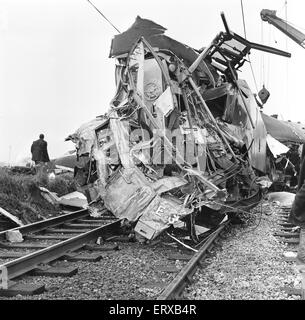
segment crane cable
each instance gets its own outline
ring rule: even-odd
[[[261,52],[260,70],[260,79],[261,87],[264,83],[264,70],[265,72],[264,67],[264,52]],[[262,19],[261,22],[261,43],[264,44],[264,27]]]
[[[243,23],[244,32],[245,40],[247,38],[246,33],[245,19],[244,12],[243,4],[243,0],[241,0],[241,9],[242,13]]]
[[[116,28],[112,22],[100,11],[90,0],[86,0],[96,9],[96,11],[100,13],[100,16],[101,14],[103,18],[118,32],[121,33],[118,29],[119,28]]]
[[[288,59],[286,59],[286,108],[289,107],[289,103],[288,94],[289,88],[288,84],[289,78],[288,68],[289,64]],[[288,25],[287,23],[288,19],[287,20],[288,13],[287,15],[288,7],[288,2],[289,1],[285,0],[285,16],[286,28],[286,32],[288,32]],[[286,50],[288,53],[288,37],[285,37],[286,43]]]
[[[266,80],[265,78],[266,82],[266,85],[268,88],[269,84],[270,68],[270,63],[271,65],[270,58],[270,54],[267,55],[266,68]],[[271,25],[268,25],[268,44],[270,47],[271,43]]]
[[[254,72],[251,60],[249,54],[247,55],[249,62],[250,66],[252,75],[256,89],[256,92],[258,92],[258,88],[257,83]],[[243,0],[241,0],[240,3],[241,3],[241,7],[243,23],[244,33],[245,39],[247,39],[246,32],[245,16],[244,13]]]
[[[263,52],[261,52],[261,60],[260,65],[261,63],[260,69],[261,67],[260,74],[260,82],[262,87],[264,87],[266,83],[267,88],[269,86],[270,66],[271,62],[270,61],[270,54],[268,54],[266,60],[265,57],[265,53]],[[261,43],[265,45],[267,43],[270,47],[271,43],[271,27],[269,24],[268,33],[268,38],[269,39],[265,40],[264,28],[264,24],[262,20],[261,23]]]
[[[299,29],[301,31],[305,31],[305,28],[289,21],[289,24],[297,29]],[[287,1],[285,0],[283,6],[282,4],[281,8],[276,10],[279,16],[280,14],[280,12],[281,14],[284,8],[285,8],[286,11]],[[286,13],[286,20],[287,18],[287,11]],[[285,21],[288,22],[288,21],[289,20]]]
[[[266,57],[264,52],[262,52],[261,55],[261,72],[260,81],[262,86],[269,86],[270,70],[270,66],[271,64],[270,55],[268,54],[265,62],[265,57]],[[271,43],[271,25],[268,25],[268,40],[267,38],[265,42],[264,25],[264,24],[262,20],[261,21],[261,41],[262,45],[267,43],[270,47]],[[287,0],[285,0],[284,4],[282,6],[279,10],[275,10],[278,11],[282,11],[285,7],[287,4]],[[277,43],[276,39],[274,43]],[[274,35],[273,33],[273,37],[274,39]]]
[[[278,13],[282,12],[286,5],[286,0],[285,0],[283,5],[278,9],[276,10]]]

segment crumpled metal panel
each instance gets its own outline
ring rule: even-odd
[[[266,172],[266,136],[267,132],[260,112],[258,109],[254,96],[246,82],[243,80],[238,80],[238,84],[240,87],[245,100],[248,105],[250,115],[254,124],[254,128],[252,127],[244,107],[243,104],[243,100],[236,91],[234,95],[229,96],[228,106],[225,115],[225,119],[235,125],[235,130],[231,127],[234,130],[237,137],[242,139],[248,149],[251,165],[255,168],[263,172]]]
[[[131,221],[136,221],[142,213],[143,210],[154,197],[156,194],[152,187],[149,184],[142,172],[136,168],[126,169],[122,168],[115,173],[108,183],[105,189],[104,203],[105,207],[113,213],[117,218],[125,218]]]
[[[266,127],[268,133],[273,137],[281,142],[286,143],[284,142],[304,143],[305,141],[305,131],[299,128],[297,130],[296,125],[287,121],[283,121],[272,117],[262,113],[262,117]]]
[[[254,123],[255,129],[251,128],[250,121],[248,121],[245,129],[246,143],[247,148],[249,148],[249,156],[252,166],[262,172],[266,172],[266,137],[267,133],[266,128],[262,119],[261,114],[257,106],[254,96],[246,82],[243,80],[239,80],[240,85],[242,90],[245,92],[248,97],[246,100],[249,106],[249,111],[252,119]]]
[[[289,150],[289,148],[284,145],[274,138],[269,134],[267,134],[267,136],[266,140],[269,148],[271,152],[275,158],[280,155],[288,152]]]
[[[156,191],[157,194],[161,194],[176,188],[186,185],[188,182],[188,181],[179,176],[173,176],[171,177],[167,177],[159,179],[152,184],[152,188]]]
[[[120,157],[122,163],[125,168],[130,168],[134,167],[134,163],[129,154],[130,149],[129,144],[129,123],[126,121],[122,121],[118,119],[111,119],[110,122],[110,127],[113,134],[113,138]]]
[[[109,57],[112,57],[124,54],[125,53],[129,53],[133,46],[136,41],[142,36],[149,40],[152,36],[163,34],[166,29],[160,25],[157,24],[151,20],[143,19],[139,16],[137,16],[135,21],[131,27],[126,31],[116,35],[112,41],[110,51]]]
[[[99,126],[108,121],[108,119],[95,119],[91,121],[84,124],[73,134],[69,136],[66,140],[71,140],[75,143],[78,155],[80,156],[84,154],[90,154],[94,145],[96,141],[95,128]]]
[[[169,198],[163,198],[157,195],[146,208],[140,218],[134,230],[146,238],[153,239],[172,224],[176,222],[181,218],[191,213],[193,209],[184,208],[182,202],[180,205],[175,201]],[[153,230],[153,232],[149,234],[148,230]]]
[[[156,48],[169,50],[173,52],[180,58],[184,61],[187,66],[191,65],[197,58],[199,54],[192,48],[165,35],[166,28],[163,27],[150,20],[146,19],[143,19],[137,15],[136,20],[132,26],[126,31],[122,33],[115,36],[112,40],[109,57],[114,57],[129,53],[133,46],[138,41],[140,37],[144,37],[152,46]],[[204,63],[201,63],[198,67],[200,71],[204,72],[207,74],[213,70],[206,70],[210,67]]]

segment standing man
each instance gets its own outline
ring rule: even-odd
[[[290,222],[300,227],[300,239],[297,256],[296,263],[300,268],[305,270],[305,180],[305,144],[303,144],[300,171],[298,183],[298,190],[295,197],[290,214],[289,219]]]
[[[32,159],[35,163],[36,165],[41,163],[45,163],[50,161],[47,149],[47,143],[44,139],[44,135],[42,134],[40,134],[39,139],[33,142],[32,146],[31,147]]]

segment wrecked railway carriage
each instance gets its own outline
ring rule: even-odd
[[[148,239],[153,239],[170,225],[179,226],[184,220],[196,241],[196,225],[211,227],[220,223],[228,211],[237,206],[248,206],[260,197],[260,188],[256,181],[256,171],[265,172],[266,140],[266,130],[254,97],[246,82],[237,78],[237,71],[245,61],[245,57],[252,48],[289,57],[289,53],[250,42],[229,30],[223,15],[226,32],[219,33],[210,45],[199,52],[166,36],[165,28],[151,21],[137,17],[135,23],[125,32],[115,36],[111,45],[110,57],[116,58],[116,91],[108,113],[82,126],[66,139],[76,143],[77,154],[83,165],[76,168],[75,177],[79,184],[93,200],[100,195],[106,208],[119,218],[124,218],[135,224],[135,231]]]

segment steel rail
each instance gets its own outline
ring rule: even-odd
[[[48,247],[29,254],[17,259],[8,262],[4,264],[0,265],[0,268],[7,270],[7,275],[9,280],[24,274],[36,268],[38,264],[50,262],[61,257],[67,253],[67,251],[74,251],[82,247],[91,240],[95,239],[100,236],[110,236],[119,234],[120,227],[121,223],[121,219],[103,226],[100,226],[94,229]]]
[[[201,264],[201,260],[203,259],[205,255],[207,250],[212,244],[219,235],[219,234],[223,229],[229,222],[229,220],[218,227],[210,237],[199,250],[191,259],[184,268],[181,269],[181,270],[173,280],[164,290],[159,296],[156,300],[172,300],[176,299],[190,281],[196,270]]]
[[[47,228],[53,227],[61,224],[65,222],[70,221],[88,216],[89,214],[87,209],[82,209],[77,211],[52,218],[45,220],[32,223],[24,226],[18,227],[0,232],[0,239],[5,239],[6,232],[9,231],[20,231],[22,235],[30,233],[35,232],[41,231]]]

